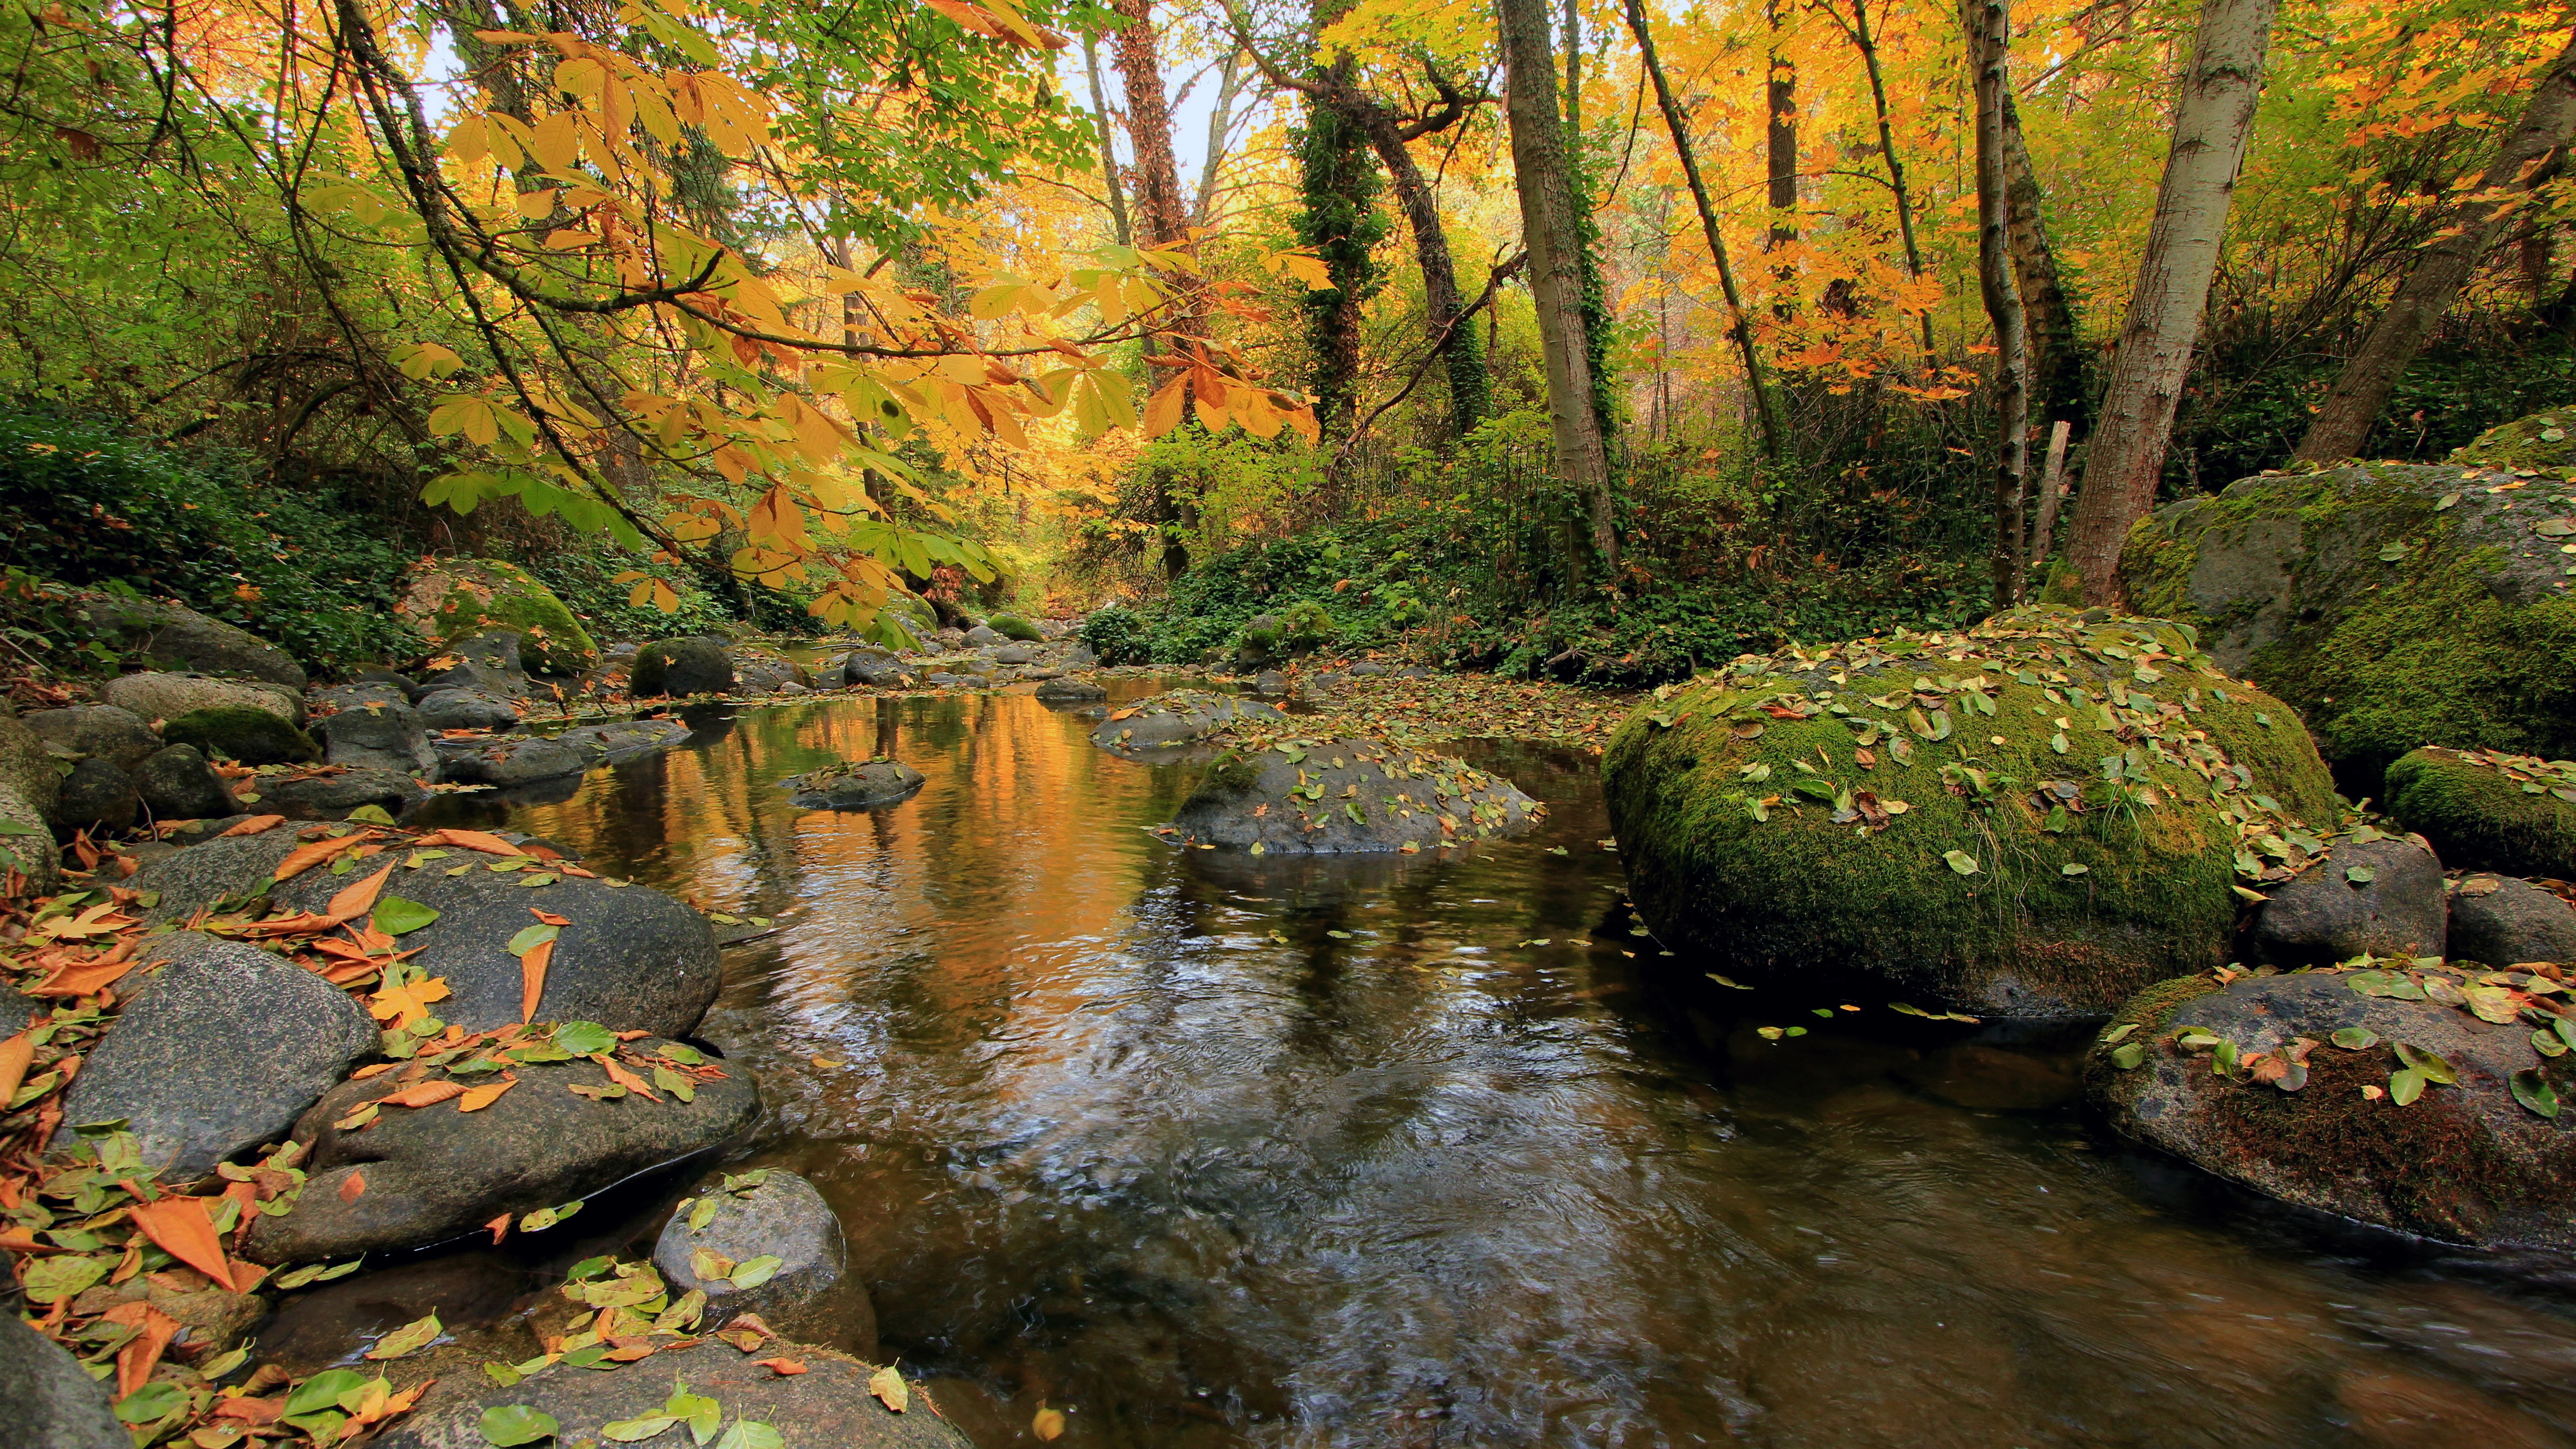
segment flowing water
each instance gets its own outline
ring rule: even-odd
[[[438,821],[529,829],[580,849],[592,865],[779,928],[727,952],[728,984],[702,1035],[758,1075],[775,1119],[750,1160],[807,1173],[838,1209],[882,1326],[883,1344],[989,1447],[1020,1441],[1042,1402],[1068,1413],[1067,1445],[2511,1445],[2576,1443],[2576,1278],[2558,1261],[2506,1261],[2409,1244],[2277,1209],[2119,1145],[2078,1109],[2065,1035],[1919,1024],[1886,1006],[1719,989],[1632,929],[1591,757],[1539,748],[1466,748],[1551,807],[1539,833],[1448,857],[1313,863],[1180,850],[1150,834],[1190,788],[1191,766],[1130,764],[1086,743],[1093,720],[1008,694],[847,700],[705,715],[689,747],[562,785],[553,800],[449,799]],[[502,1315],[536,1270],[486,1250],[335,1284],[397,1323],[437,1297],[452,1324]],[[896,808],[844,815],[791,808],[777,778],[883,751],[925,771],[926,788]]]

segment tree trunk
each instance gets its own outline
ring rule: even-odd
[[[1374,209],[1380,187],[1369,146],[1357,128],[1330,107],[1310,101],[1305,126],[1295,141],[1304,198],[1293,225],[1299,245],[1323,259],[1331,285],[1303,294],[1311,365],[1307,383],[1322,436],[1338,443],[1349,436],[1357,407],[1364,305],[1378,286],[1370,251],[1384,228]],[[1334,66],[1335,79],[1346,81],[1352,64],[1346,56]]]
[[[1870,30],[1866,12],[1867,0],[1853,0],[1852,38],[1863,59],[1871,90],[1882,152],[1886,162],[1900,234],[1910,275],[1918,280],[1925,275],[1925,262],[1917,242],[1912,215],[1912,203],[1905,172],[1896,147],[1878,50]],[[1927,368],[1932,362],[1936,349],[1932,318],[1928,308],[1919,317],[1922,348]]]
[[[1125,89],[1127,127],[1134,156],[1135,212],[1140,245],[1160,250],[1184,244],[1189,231],[1172,140],[1171,116],[1160,65],[1158,38],[1150,20],[1151,0],[1117,0],[1113,8],[1127,23],[1118,31],[1115,61]],[[1178,577],[1189,565],[1189,537],[1200,523],[1195,502],[1171,490],[1162,470],[1156,470],[1155,510],[1163,538],[1162,562],[1168,577]],[[1196,319],[1185,307],[1174,328],[1189,333]]]
[[[1719,278],[1731,321],[1729,331],[1744,367],[1767,457],[1777,460],[1781,452],[1780,428],[1740,293],[1677,97],[1671,89],[1655,49],[1643,0],[1626,0],[1626,18],[1639,46],[1641,61],[1650,79],[1693,200]]]
[[[2344,369],[2294,455],[2302,461],[2327,461],[2357,454],[2400,377],[2458,293],[2501,238],[2508,222],[2551,166],[2552,153],[2565,144],[2576,117],[2576,41],[2569,42],[2530,96],[2523,115],[2470,195],[2447,219],[2442,236],[2424,249]]]
[[[1111,214],[1116,241],[1122,246],[1133,245],[1132,230],[1113,142],[1112,124],[1095,39],[1087,32],[1083,38],[1085,62],[1095,117],[1099,130],[1099,147],[1107,194],[1107,203]]]
[[[1993,596],[1996,609],[2008,608],[2020,602],[2023,541],[2022,511],[2027,467],[2028,351],[2023,305],[2012,274],[2009,237],[2004,110],[2008,94],[2009,17],[2006,0],[1966,0],[1962,17],[1969,48],[1976,100],[1975,120],[1980,292],[1997,344],[1996,391],[1999,437],[1993,496]]]
[[[1207,227],[1212,220],[1218,179],[1230,128],[1234,118],[1233,106],[1241,93],[1241,51],[1229,51],[1221,66],[1218,96],[1209,116],[1207,145],[1196,199],[1192,211],[1193,225]]]
[[[2078,344],[2073,313],[2044,224],[2043,193],[2025,143],[2011,89],[2005,89],[2002,112],[2008,232],[2013,270],[2024,309],[2031,348],[2031,393],[2044,418],[2066,421],[2080,435],[2088,420],[2084,356]]]
[[[2089,605],[2117,602],[2117,561],[2128,530],[2153,504],[2181,390],[2192,356],[2260,92],[2263,64],[2278,0],[2204,0],[2193,55],[2176,106],[2174,128],[2155,211],[2084,472],[2069,548]]]
[[[1782,0],[1770,0],[1765,13],[1772,38],[1766,73],[1768,204],[1772,213],[1768,247],[1775,248],[1797,238],[1798,165],[1796,74],[1794,63],[1779,50]],[[1776,274],[1784,286],[1794,281],[1793,268],[1780,268]],[[1774,306],[1779,315],[1788,316],[1795,306],[1785,301]]]
[[[1557,98],[1547,0],[1498,0],[1507,88],[1506,105],[1515,178],[1546,369],[1556,471],[1582,501],[1589,525],[1591,550],[1614,571],[1619,559],[1610,505],[1608,456],[1594,399],[1585,325],[1580,240],[1582,229]],[[1586,570],[1579,541],[1566,558],[1570,586],[1580,586]]]

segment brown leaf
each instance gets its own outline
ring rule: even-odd
[[[128,1301],[100,1315],[107,1321],[141,1330],[119,1350],[116,1360],[117,1397],[124,1398],[150,1380],[151,1374],[181,1326],[176,1319],[143,1301]]]
[[[129,1217],[147,1238],[180,1261],[203,1272],[218,1285],[231,1292],[234,1279],[203,1199],[171,1196],[151,1202],[137,1203],[128,1210]]]
[[[380,871],[335,893],[326,906],[325,913],[338,922],[351,921],[371,911],[388,878],[396,867],[390,860]]]
[[[345,1203],[353,1203],[366,1192],[367,1185],[361,1173],[354,1171],[342,1183],[337,1191],[338,1198]]]
[[[498,1245],[506,1237],[513,1220],[511,1213],[504,1212],[482,1226],[491,1233],[493,1244]]]
[[[0,1044],[0,1110],[4,1110],[23,1082],[32,1060],[34,1046],[32,1032],[22,1031]]]
[[[57,124],[54,129],[56,139],[65,143],[78,160],[97,160],[101,154],[101,144],[95,136],[85,131]]]
[[[272,877],[273,881],[282,882],[347,850],[352,849],[369,838],[370,832],[359,831],[340,837],[323,839],[299,846],[281,861]]]
[[[463,1112],[477,1111],[489,1106],[504,1093],[516,1085],[515,1075],[504,1074],[500,1080],[464,1091],[458,1104],[458,1111]]]
[[[130,960],[121,961],[110,959],[81,965],[65,964],[39,984],[25,990],[28,995],[74,997],[90,995],[106,988],[133,970],[137,964]]]
[[[561,927],[571,924],[568,918],[530,906],[530,912],[540,923]]]
[[[436,1080],[416,1083],[376,1099],[381,1105],[411,1108],[420,1108],[467,1095],[467,1089],[461,1084],[452,1080]]]
[[[245,1397],[216,1400],[211,1411],[212,1417],[252,1426],[264,1425],[275,1421],[281,1415],[285,1402],[285,1397],[259,1398]]]
[[[241,821],[221,833],[217,838],[226,838],[260,834],[286,821],[284,815],[256,815]]]
[[[448,844],[484,853],[505,856],[514,856],[527,854],[518,847],[494,835],[479,831],[449,828],[420,837],[414,844],[421,847]]]
[[[606,1054],[594,1054],[592,1059],[602,1066],[613,1081],[633,1092],[659,1104],[660,1099],[645,1080],[624,1068]]]
[[[782,1377],[804,1374],[808,1371],[807,1365],[800,1361],[783,1357],[751,1360],[755,1365],[768,1368]]]

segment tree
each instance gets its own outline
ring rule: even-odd
[[[2085,358],[2078,340],[2075,317],[2046,228],[2043,212],[2044,193],[2024,138],[2011,87],[2003,92],[2001,111],[2010,252],[2017,289],[2025,312],[2030,348],[2030,392],[2044,418],[2066,422],[2080,436],[2089,418]]]
[[[1583,224],[1558,96],[1546,0],[1498,0],[1511,153],[1545,364],[1556,474],[1576,492],[1590,529],[1588,541],[1579,532],[1567,540],[1565,563],[1569,585],[1580,586],[1585,574],[1584,544],[1614,571],[1618,561],[1618,542],[1611,507],[1609,464],[1590,362],[1584,303]]]
[[[2300,461],[2324,462],[2358,453],[2393,388],[2465,283],[2499,242],[2540,181],[2552,171],[2576,121],[2576,39],[2571,39],[2536,85],[2519,120],[2472,191],[2453,210],[2440,233],[2422,252],[2345,366],[2295,452]]]
[[[2008,212],[2005,110],[2010,93],[2008,75],[2010,24],[2006,0],[1966,0],[1962,13],[1974,84],[1980,289],[1997,348],[1995,380],[1999,454],[1993,486],[1993,600],[1999,610],[2020,600],[2023,498],[2026,491],[2029,353],[2022,301],[2012,270]]]
[[[1364,135],[1332,108],[1310,99],[1305,124],[1294,136],[1302,184],[1302,203],[1294,222],[1298,244],[1323,260],[1331,285],[1304,294],[1311,368],[1307,390],[1314,399],[1319,426],[1325,438],[1338,442],[1350,437],[1358,398],[1363,308],[1382,283],[1371,252],[1388,228],[1376,205],[1382,185]],[[1347,71],[1351,64],[1346,56],[1334,68]]]
[[[2204,0],[2191,59],[2181,87],[2156,206],[2083,475],[2069,549],[2087,604],[2110,604],[2118,598],[2117,560],[2129,529],[2153,505],[2183,384],[2191,361],[2260,93],[2276,0]]]

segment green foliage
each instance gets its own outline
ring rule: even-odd
[[[413,608],[428,613],[428,632],[434,645],[443,648],[488,632],[514,632],[520,636],[522,658],[533,673],[573,675],[598,663],[597,644],[561,601],[524,570],[506,561],[487,559],[445,560],[425,569],[413,592]]]
[[[1145,619],[1134,610],[1113,603],[1097,610],[1085,620],[1078,633],[1081,642],[1095,654],[1104,665],[1126,665],[1153,662],[1152,644]]]
[[[1372,254],[1391,228],[1390,218],[1377,205],[1383,185],[1365,135],[1326,106],[1309,105],[1306,124],[1291,134],[1300,169],[1303,202],[1293,221],[1298,245],[1323,259],[1331,286],[1307,291],[1299,300],[1307,322],[1310,392],[1315,396],[1318,419],[1338,429],[1352,406],[1357,379],[1350,375],[1360,356],[1362,307],[1383,287],[1383,275]]]
[[[419,636],[395,617],[394,607],[410,556],[337,490],[288,488],[263,481],[249,457],[221,452],[197,456],[135,440],[101,422],[39,413],[0,414],[0,549],[67,584],[92,587],[119,585],[148,596],[175,596],[189,607],[273,640],[308,664],[331,670],[414,656],[423,648]]]
[[[2518,876],[2566,879],[2576,876],[2576,800],[2576,777],[2538,758],[2424,747],[2400,758],[2385,771],[2385,809],[2407,829],[2427,836],[2445,865],[2457,869],[2490,870]]]
[[[620,551],[602,539],[588,549],[556,550],[527,564],[528,572],[546,585],[594,637],[610,640],[635,640],[723,631],[737,621],[734,612],[692,578],[674,578],[680,606],[676,614],[629,603],[631,586],[612,582],[619,572],[645,567],[646,559]]]
[[[1306,599],[1279,612],[1281,642],[1293,653],[1309,653],[1332,643],[1338,632],[1338,626],[1332,615],[1321,603]]]

